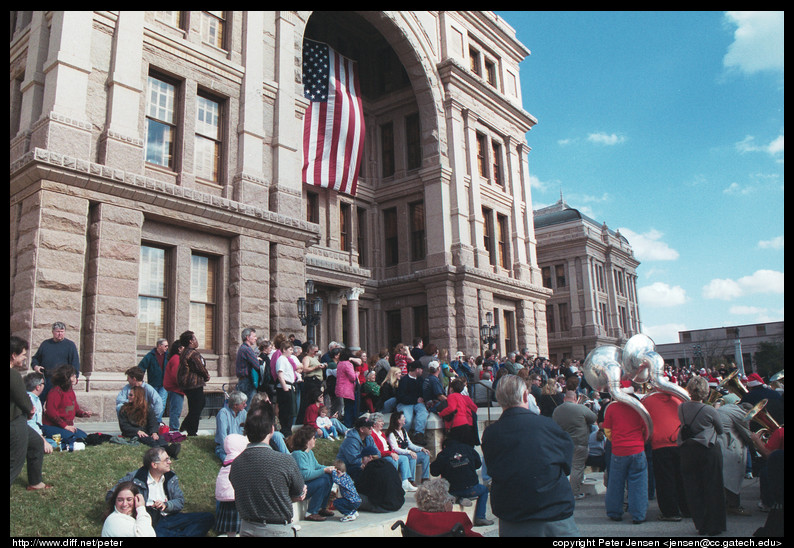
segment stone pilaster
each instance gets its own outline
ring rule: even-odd
[[[305,284],[305,249],[301,246],[290,245],[286,243],[271,244],[269,261],[270,267],[270,333],[272,338],[278,333],[303,332],[303,328],[298,317],[296,305],[298,298],[304,296]]]
[[[265,337],[269,336],[268,329],[270,322],[270,281],[269,262],[270,243],[263,240],[244,235],[240,235],[232,240],[228,293],[229,303],[229,345],[230,355],[234,354],[241,343],[241,330],[247,327],[256,328],[258,336]]]
[[[87,220],[89,204],[88,200],[45,189],[42,189],[23,200],[19,213],[15,241],[11,241],[11,251],[17,255],[15,274],[12,279],[11,298],[11,326],[26,326],[13,332],[28,340],[33,349],[43,340],[51,336],[51,324],[56,321],[62,321],[66,325],[68,336],[80,346],[81,313],[83,304],[83,294],[86,242]]]
[[[93,207],[91,212],[85,298],[85,331],[82,361],[86,376],[90,378],[90,371],[119,372],[119,379],[124,380],[123,371],[136,364],[138,291],[141,233],[143,221],[143,212],[104,203]]]

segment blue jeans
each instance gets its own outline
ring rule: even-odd
[[[78,427],[74,433],[60,427],[48,425],[42,425],[41,428],[45,438],[51,438],[55,434],[61,434],[61,444],[70,444],[80,440],[84,440],[88,435]]]
[[[154,528],[156,533],[157,537],[203,537],[215,525],[215,518],[213,514],[209,512],[187,513],[178,512],[160,518]]]
[[[162,409],[161,413],[157,417],[157,421],[158,423],[162,422],[162,415],[165,409],[168,393],[168,391],[162,386],[158,387],[153,387],[160,397],[162,402]]]
[[[558,521],[528,520],[519,522],[515,522],[499,519],[499,537],[578,537],[580,534],[577,526],[574,520],[574,516],[569,517]]]
[[[286,445],[284,435],[279,431],[275,431],[271,439],[270,444],[271,448],[275,450],[288,455],[291,454]]]
[[[324,473],[319,477],[305,482],[307,489],[306,497],[309,501],[307,512],[309,514],[317,514],[319,510],[327,506],[332,484],[331,475]]]
[[[322,431],[322,439],[328,439],[329,435],[334,435],[340,438],[344,438],[347,429],[342,422],[335,418],[331,418],[332,426],[327,428],[320,428]]]
[[[417,457],[416,460],[407,455],[407,457],[409,464],[410,475],[409,479],[414,480],[415,478],[415,473],[417,462],[421,463],[422,467],[422,472],[421,479],[427,479],[431,476],[429,470],[430,464],[429,455],[421,451],[415,453]]]
[[[344,498],[338,498],[334,500],[334,508],[344,515],[349,515],[354,513],[360,505],[360,503],[354,503]]]
[[[390,413],[394,411],[396,404],[396,397],[393,397],[388,399],[384,402],[383,407],[381,411],[384,414]]]
[[[410,459],[405,455],[398,455],[398,459],[396,462],[391,456],[385,457],[387,460],[393,464],[400,474],[402,480],[409,480],[415,475],[412,471],[410,465]]]
[[[489,492],[486,486],[482,484],[477,484],[473,486],[459,491],[450,491],[450,494],[456,497],[474,499],[476,498],[475,517],[484,519],[486,515],[488,496]]]
[[[628,510],[633,520],[640,521],[645,520],[648,503],[648,483],[647,462],[644,451],[633,455],[625,456],[618,456],[612,453],[608,479],[607,491],[605,501],[606,512],[609,517],[623,517],[623,499],[624,489],[627,484],[628,496]]]
[[[406,419],[405,430],[412,430],[416,433],[424,433],[429,413],[424,403],[411,404],[402,404],[398,403],[396,407],[397,411],[402,411],[404,414]]]
[[[184,395],[173,392],[168,392],[169,416],[169,429],[172,431],[179,431],[180,419],[184,403]]]

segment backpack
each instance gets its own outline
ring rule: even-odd
[[[697,417],[704,407],[701,407],[698,411],[695,416],[689,424],[685,423],[682,423],[680,429],[680,437],[682,441],[686,441],[694,437],[695,434],[693,430],[691,425]]]

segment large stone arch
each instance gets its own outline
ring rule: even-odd
[[[353,11],[359,16],[374,27],[380,33],[393,49],[406,71],[415,95],[420,115],[422,131],[422,150],[423,160],[425,168],[448,166],[447,144],[443,105],[443,90],[436,72],[433,59],[438,59],[440,44],[433,46],[421,24],[413,12],[399,11]],[[305,27],[300,30],[301,39],[312,12],[300,12],[300,17]]]

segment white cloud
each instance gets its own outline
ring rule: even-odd
[[[588,141],[598,144],[606,145],[607,146],[611,146],[625,142],[625,137],[614,134],[608,134],[600,132],[598,133],[592,133],[588,135]]]
[[[758,242],[758,247],[762,249],[784,250],[784,236],[778,236],[768,240],[762,240]]]
[[[772,156],[783,156],[784,152],[784,135],[782,134],[774,138],[769,144],[756,144],[754,136],[747,135],[742,141],[737,142],[735,146],[737,151],[741,153],[756,152],[764,152]]]
[[[638,288],[638,299],[642,306],[659,307],[668,307],[679,306],[687,301],[686,291],[681,287],[677,286],[672,287],[664,282],[656,282],[650,285]]]
[[[678,259],[679,255],[677,251],[661,240],[663,233],[655,229],[652,229],[645,233],[639,234],[622,226],[619,230],[629,241],[636,256],[640,261],[661,261],[674,260]]]
[[[752,11],[745,12],[735,11],[730,11],[725,13],[725,20],[729,25],[737,27],[734,33],[734,40],[723,59],[724,66],[729,69],[735,69],[746,74],[751,74],[762,71],[778,71],[782,73],[784,69],[784,12]]]
[[[665,324],[653,326],[642,325],[642,332],[651,338],[655,344],[660,344],[675,343],[679,342],[678,332],[687,330],[685,324],[669,323],[671,324]]]
[[[743,296],[749,293],[784,293],[784,273],[770,270],[759,270],[749,276],[745,276],[737,280],[725,279],[715,279],[709,282],[703,289],[703,296],[708,299],[712,299],[729,300]]]
[[[703,297],[710,299],[730,300],[742,296],[743,292],[738,283],[729,279],[714,279],[707,284],[703,289]]]
[[[743,187],[737,183],[733,182],[725,189],[723,191],[724,194],[744,196],[753,193],[755,190],[755,188],[751,186],[745,186]]]
[[[753,315],[757,314],[766,313],[768,309],[764,308],[751,306],[746,306],[734,305],[729,308],[729,313],[735,315]]]
[[[751,275],[740,278],[738,282],[747,292],[754,293],[784,293],[784,273],[770,270],[759,270]]]
[[[557,141],[558,145],[563,146],[565,146],[575,142],[575,139],[571,139],[569,138],[567,139],[560,139]]]

